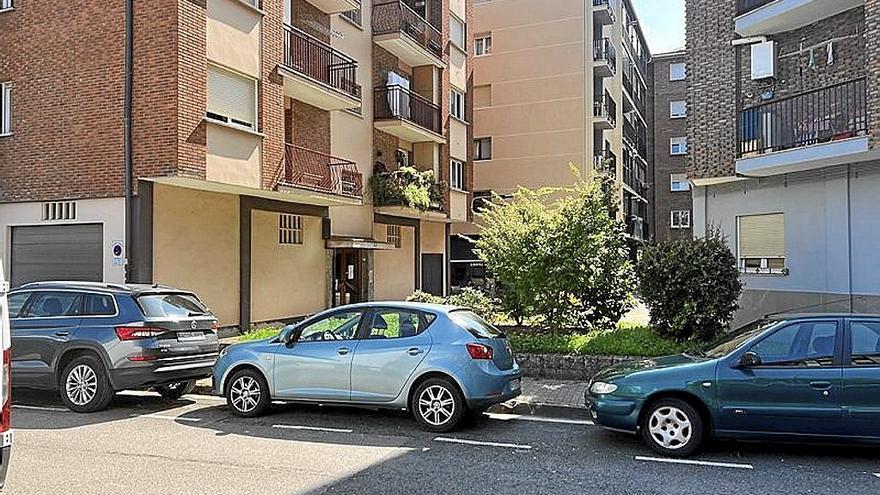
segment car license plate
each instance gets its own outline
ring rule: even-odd
[[[510,387],[512,391],[515,391],[520,390],[521,386],[521,379],[517,378],[518,379],[511,380],[510,383]]]
[[[206,339],[204,333],[199,331],[195,332],[177,332],[177,340],[180,342],[187,342],[202,341]]]

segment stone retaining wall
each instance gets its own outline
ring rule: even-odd
[[[624,356],[601,356],[579,355],[545,354],[536,354],[517,352],[516,358],[524,376],[539,378],[567,380],[579,380],[588,381],[598,372],[607,367],[624,362],[645,359],[640,357]]]

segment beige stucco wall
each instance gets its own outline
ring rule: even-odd
[[[206,180],[250,187],[259,188],[261,184],[261,138],[257,135],[219,125],[208,123],[207,129]]]
[[[460,160],[467,160],[467,136],[468,126],[454,118],[450,118],[448,122],[449,130],[449,149],[450,157],[459,159]]]
[[[217,316],[221,325],[237,325],[239,321],[239,201],[237,196],[199,191],[156,184],[153,191],[153,278],[156,283],[166,284],[195,291]]]
[[[450,43],[449,54],[449,63],[448,67],[450,78],[450,82],[454,87],[463,92],[467,90],[467,54]]]
[[[450,6],[450,11],[458,17],[463,20],[467,20],[466,13],[466,0],[450,0],[449,4]]]
[[[374,252],[374,299],[379,300],[403,300],[414,291],[415,283],[414,273],[415,267],[415,228],[401,226],[401,247],[393,250],[378,250]],[[387,226],[383,224],[374,224],[374,235],[377,240],[386,241]]]
[[[252,212],[252,245],[251,258],[252,320],[257,322],[310,314],[324,309],[328,289],[326,273],[328,269],[325,245],[321,235],[321,218],[303,215],[303,243],[299,245],[283,245],[278,242],[278,225],[279,213],[256,210]]]
[[[456,190],[450,190],[450,215],[452,219],[463,222],[467,222],[468,205],[469,207],[468,198],[468,193]]]
[[[260,29],[261,15],[238,0],[207,0],[207,59],[254,77],[260,77]]]
[[[433,222],[421,222],[421,253],[426,253],[443,254],[446,250],[446,246],[445,223]]]

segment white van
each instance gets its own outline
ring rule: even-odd
[[[11,417],[11,352],[10,348],[11,342],[8,303],[7,304],[7,294],[9,290],[9,283],[4,276],[2,259],[0,261],[0,352],[0,390],[0,488],[4,487],[8,468],[13,434],[10,421]]]

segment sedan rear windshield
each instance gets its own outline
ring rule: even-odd
[[[476,337],[481,338],[496,338],[505,337],[504,333],[486,321],[478,315],[468,310],[457,310],[451,312],[449,315],[451,319]]]
[[[170,294],[151,294],[139,296],[137,299],[146,317],[189,317],[205,315],[209,314],[208,310],[193,294],[177,293]]]

